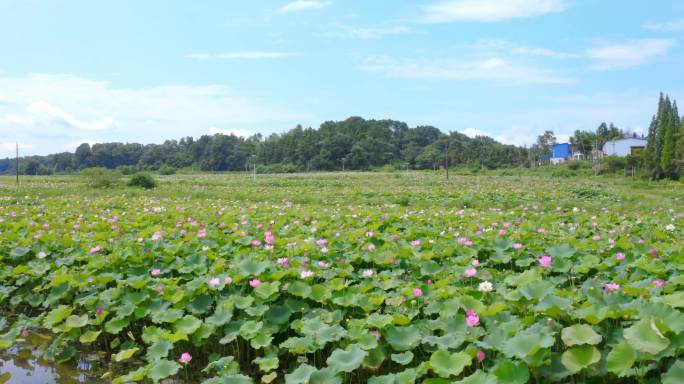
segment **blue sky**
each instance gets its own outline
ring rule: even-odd
[[[593,129],[603,120],[637,131],[644,131],[655,109],[659,91],[684,98],[684,2],[673,0],[499,0],[353,1],[349,0],[249,1],[154,1],[0,0],[0,157],[10,156],[17,140],[24,154],[45,154],[74,149],[79,143],[108,141],[158,143],[166,139],[222,132],[239,134],[284,132],[298,124],[317,127],[321,122],[355,116],[404,120],[410,125],[433,125],[443,130],[488,135],[506,143],[529,144],[545,129],[553,129],[561,139],[577,129]]]

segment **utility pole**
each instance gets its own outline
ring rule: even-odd
[[[253,155],[253,181],[256,181],[256,155]]]
[[[345,159],[343,156],[342,161],[342,171],[345,172]]]
[[[18,153],[19,155],[18,141],[16,144],[16,159],[15,163],[16,177],[16,181],[17,187],[19,184],[19,158]]]
[[[447,141],[445,155],[445,161],[446,177],[447,182],[449,179],[449,167],[448,160],[449,144],[449,140],[447,137]]]

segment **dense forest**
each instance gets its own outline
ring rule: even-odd
[[[172,173],[177,169],[209,171],[246,171],[255,168],[260,172],[286,172],[352,170],[367,170],[385,167],[400,169],[434,169],[446,166],[484,168],[532,166],[538,163],[557,141],[553,131],[549,130],[538,136],[536,143],[529,148],[506,145],[485,136],[470,137],[458,132],[445,133],[432,126],[409,127],[406,123],[393,120],[367,120],[360,117],[351,117],[343,121],[326,121],[317,129],[298,126],[282,134],[272,134],[266,137],[259,134],[246,138],[224,134],[204,135],[197,139],[186,137],[179,140],[168,140],[161,144],[116,143],[82,144],[73,153],[67,152],[43,156],[21,157],[19,169],[22,174],[37,175],[74,172],[91,167],[117,168],[126,173],[148,170]],[[624,166],[636,166],[643,170],[653,179],[671,178],[676,179],[684,175],[684,130],[676,102],[661,93],[657,113],[653,116],[647,136],[648,145],[643,153],[614,163]],[[576,130],[570,140],[571,145],[595,165],[601,161],[604,142],[625,137],[637,137],[637,134],[603,122],[594,131]],[[15,160],[8,158],[0,161],[0,174],[15,173]]]
[[[189,168],[205,171],[239,171],[252,169],[254,165],[265,171],[278,172],[289,172],[313,170],[366,170],[389,165],[399,168],[430,169],[443,166],[447,160],[450,166],[470,165],[493,168],[508,165],[520,165],[528,160],[528,151],[523,148],[502,144],[488,137],[479,136],[474,138],[455,132],[445,134],[435,127],[429,126],[408,127],[406,123],[392,120],[368,120],[358,117],[353,117],[337,122],[329,121],[324,123],[317,129],[298,126],[283,134],[273,134],[267,137],[257,135],[247,138],[220,134],[202,136],[198,139],[188,137],[177,140],[168,140],[161,144],[114,143],[82,144],[72,153],[67,152],[43,156],[25,157],[20,163],[20,172],[27,174],[47,174],[74,171],[90,167],[129,168],[148,170]],[[0,160],[0,173],[14,173],[14,159]]]

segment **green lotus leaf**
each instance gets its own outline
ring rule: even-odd
[[[430,366],[433,371],[441,377],[446,378],[459,375],[465,367],[469,366],[472,362],[472,357],[468,354],[464,352],[450,353],[446,350],[440,349],[432,354],[429,360]]]
[[[142,336],[143,341],[147,344],[151,344],[160,339],[161,339],[163,334],[167,333],[167,331],[161,328],[154,326],[148,326],[143,329]]]
[[[268,323],[273,324],[281,325],[286,324],[289,320],[293,312],[291,308],[286,305],[272,305],[267,311],[264,315]]]
[[[661,376],[661,380],[662,384],[679,384],[684,383],[684,360],[680,359],[673,363],[666,373]]]
[[[630,376],[635,373],[632,367],[637,358],[637,353],[626,341],[622,341],[613,347],[613,349],[606,355],[606,367],[608,371],[613,373],[620,377]]]
[[[309,380],[309,384],[342,384],[342,378],[338,376],[338,374],[329,368],[324,368],[311,373]]]
[[[65,322],[66,327],[76,328],[80,328],[88,324],[88,319],[89,319],[87,314],[85,314],[81,316],[72,315],[67,318]]]
[[[583,324],[576,324],[569,327],[564,328],[561,333],[561,337],[563,341],[567,346],[582,345],[584,344],[595,345],[601,342],[602,338],[600,335],[595,332],[591,326]]]
[[[384,314],[374,313],[369,316],[365,320],[367,325],[371,328],[382,329],[391,324],[394,318],[390,315]]]
[[[113,356],[114,360],[114,361],[119,362],[129,359],[140,349],[138,347],[134,347],[129,349],[120,351]]]
[[[396,327],[393,326],[388,328],[385,332],[385,340],[397,351],[406,351],[417,347],[421,340],[421,334],[419,330],[416,326]]]
[[[43,326],[50,329],[64,320],[72,313],[73,309],[72,307],[65,305],[61,305],[56,308],[50,311],[45,317],[43,321]]]
[[[477,370],[471,375],[467,377],[462,380],[453,382],[455,384],[497,384],[498,380],[496,376],[485,372],[481,370]]]
[[[157,340],[147,349],[146,356],[146,360],[151,363],[162,359],[168,356],[169,351],[173,349],[173,343],[167,340]]]
[[[273,336],[269,333],[263,332],[263,331],[258,333],[250,340],[250,344],[252,348],[257,349],[265,348],[271,345],[272,339],[273,341]]]
[[[191,315],[187,315],[175,322],[174,327],[177,332],[185,334],[190,335],[196,331],[201,325],[203,321]]]
[[[112,384],[124,384],[143,381],[149,368],[147,367],[140,367],[137,369],[129,372],[125,375],[117,377],[113,379]]]
[[[105,324],[105,331],[108,333],[113,334],[117,334],[126,327],[130,324],[130,320],[127,318],[118,318],[118,317],[112,319]]]
[[[223,306],[218,306],[213,314],[205,319],[205,323],[218,327],[222,326],[228,323],[232,319],[233,315],[233,310],[228,309]]]
[[[161,380],[174,375],[178,372],[181,367],[179,363],[165,359],[162,359],[152,364],[149,365],[150,368],[147,373],[147,377],[154,381],[155,383]]]
[[[258,357],[252,361],[257,364],[262,372],[269,372],[278,368],[279,364],[279,360],[277,356],[271,357]]]
[[[213,303],[213,299],[209,295],[203,294],[195,297],[189,302],[187,307],[192,313],[197,314],[202,314],[206,312],[210,307]]]
[[[661,302],[670,306],[674,308],[679,308],[684,307],[684,292],[676,292],[672,294],[660,296],[653,300],[657,302]]]
[[[316,368],[311,366],[307,364],[302,364],[289,374],[285,374],[285,382],[288,384],[308,384],[311,374],[317,370]]]
[[[639,321],[630,327],[624,330],[624,337],[630,345],[633,348],[637,351],[644,352],[652,354],[656,354],[667,348],[670,343],[670,340],[664,336],[658,328],[655,319],[651,318],[646,318]]]
[[[569,370],[574,373],[578,372],[600,361],[601,355],[596,347],[588,345],[583,345],[585,346],[574,347],[564,352],[561,358],[563,365]]]
[[[335,372],[351,372],[361,365],[368,352],[355,345],[352,345],[343,350],[339,348],[333,351],[326,361],[327,365]]]
[[[245,276],[252,276],[256,277],[265,271],[269,264],[266,262],[258,262],[252,259],[245,259],[239,263],[238,263],[237,267],[241,274]]]
[[[555,343],[555,339],[547,327],[537,324],[517,333],[515,336],[506,340],[501,346],[500,350],[508,357],[516,357],[523,359],[536,353],[541,349],[551,347]]]
[[[312,289],[307,283],[300,281],[294,281],[288,288],[288,292],[295,296],[306,298],[310,297]]]
[[[398,354],[391,354],[391,360],[401,365],[406,365],[410,363],[413,359],[414,358],[414,354],[410,351],[406,351],[406,352]]]
[[[93,342],[97,339],[101,332],[102,331],[95,331],[89,330],[81,335],[78,340],[83,344],[89,344]]]
[[[254,288],[254,294],[263,299],[267,299],[278,292],[278,288],[280,288],[280,282],[275,281],[268,283],[261,283],[258,287]]]
[[[529,300],[541,300],[546,296],[552,293],[555,285],[547,280],[537,280],[539,281],[534,281],[518,289],[518,290],[523,296]]]
[[[529,380],[529,369],[524,363],[516,363],[510,360],[504,360],[497,365],[493,371],[494,375],[498,378],[499,383],[504,384],[526,384]]]

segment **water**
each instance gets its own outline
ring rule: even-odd
[[[107,371],[104,365],[104,356],[100,356],[96,353],[80,354],[72,361],[62,364],[57,364],[47,361],[42,357],[43,351],[49,340],[40,335],[33,335],[28,338],[6,350],[0,351],[0,384],[65,384],[88,383],[108,383],[108,380],[99,379]]]

